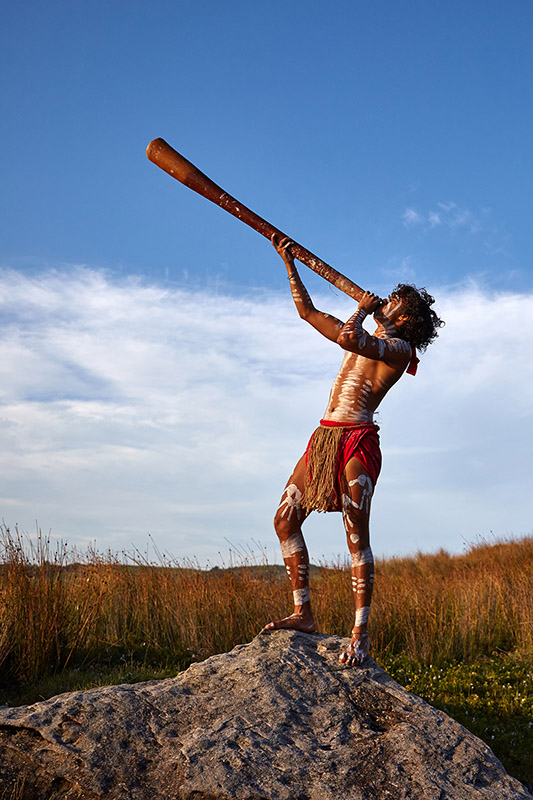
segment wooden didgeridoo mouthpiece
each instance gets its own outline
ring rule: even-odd
[[[256,214],[223,190],[161,138],[156,138],[150,142],[146,150],[147,158],[178,181],[222,208],[270,240],[274,233],[281,238],[287,235]],[[359,300],[363,294],[363,290],[350,280],[299,244],[295,242],[291,250],[294,257],[337,288],[354,299]]]

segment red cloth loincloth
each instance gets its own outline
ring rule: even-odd
[[[320,427],[341,427],[345,428],[340,441],[337,452],[336,471],[335,501],[331,510],[340,510],[339,501],[341,494],[340,488],[342,475],[349,460],[354,457],[358,459],[368,474],[374,487],[379,476],[382,463],[382,456],[380,448],[379,427],[374,423],[363,423],[352,425],[325,420],[320,420]],[[316,430],[311,436],[306,449],[306,468],[308,461],[308,456]]]

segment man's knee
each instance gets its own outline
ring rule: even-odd
[[[372,548],[368,546],[364,548],[358,548],[352,552],[352,567],[361,567],[365,565],[369,565],[369,567],[373,569],[374,562]]]
[[[276,528],[276,532],[280,541],[282,555],[284,559],[290,558],[306,552],[306,547],[304,538],[300,530],[295,531],[290,529],[282,520],[281,524]]]

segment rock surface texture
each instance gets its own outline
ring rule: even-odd
[[[403,689],[370,659],[363,669],[348,669],[338,663],[338,654],[348,641],[318,634],[280,631],[260,634],[249,644],[194,665],[174,679],[64,694],[31,706],[0,710],[0,794],[24,777],[23,797],[33,800],[53,798],[131,800],[230,800],[399,800],[404,797],[413,800],[531,800],[531,795],[507,773],[488,747],[451,718]]]

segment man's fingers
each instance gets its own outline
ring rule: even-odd
[[[289,251],[287,250],[295,244],[289,237],[283,237],[280,241],[279,234],[273,233],[271,237],[271,242],[278,252],[285,251]]]
[[[383,302],[380,297],[376,294],[370,291],[366,291],[361,299],[360,303],[362,303],[364,308],[371,312],[375,311]]]

